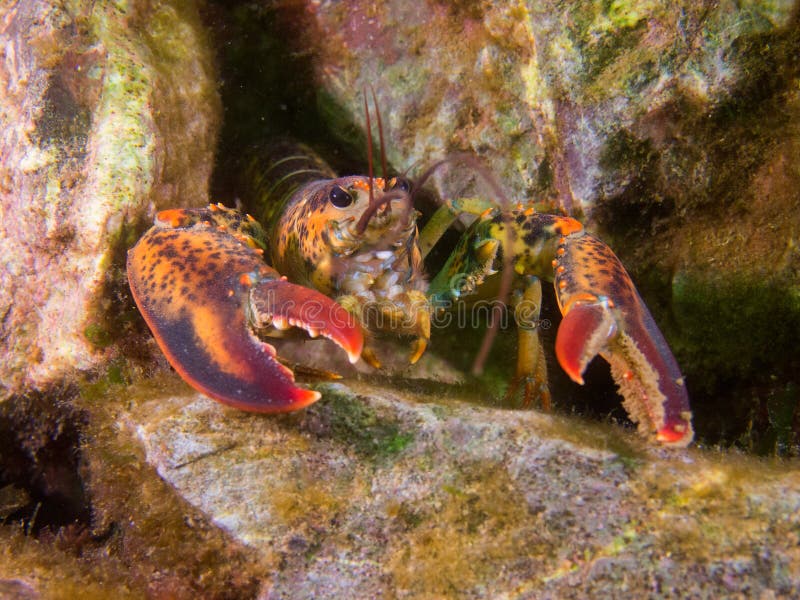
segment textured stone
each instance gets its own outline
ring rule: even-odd
[[[514,199],[549,200],[573,212],[590,212],[599,201],[619,195],[641,175],[634,151],[619,144],[626,138],[645,147],[660,164],[661,186],[688,196],[709,190],[716,161],[729,158],[717,154],[720,140],[703,137],[713,132],[696,129],[696,117],[709,116],[748,83],[753,67],[770,68],[751,55],[759,38],[789,36],[797,17],[792,2],[746,5],[724,2],[710,8],[692,3],[640,3],[542,2],[447,5],[433,1],[411,4],[390,0],[378,3],[348,5],[332,2],[310,4],[301,42],[313,52],[314,66],[326,93],[355,116],[363,114],[362,96],[355,92],[373,86],[386,117],[390,160],[399,168],[428,163],[449,153],[470,151],[483,156]],[[448,195],[463,194],[468,177],[458,173],[440,188]],[[795,93],[786,104],[796,109]]]
[[[800,564],[796,548],[800,496],[797,470],[762,464],[737,455],[715,456],[702,451],[669,452],[645,447],[639,439],[620,430],[531,412],[494,410],[359,383],[322,385],[325,399],[301,413],[279,417],[254,416],[226,409],[200,396],[174,396],[140,403],[121,416],[125,429],[135,432],[145,449],[146,459],[179,494],[265,561],[271,576],[262,589],[261,598],[418,597],[581,597],[623,593],[630,598],[649,595],[789,594],[800,589]]]
[[[89,369],[108,357],[107,347],[121,332],[123,311],[116,294],[125,291],[121,259],[139,223],[151,220],[153,207],[207,203],[207,185],[220,110],[210,52],[193,1],[108,3],[26,0],[3,3],[0,13],[0,187],[0,397],[54,383],[78,369]]]

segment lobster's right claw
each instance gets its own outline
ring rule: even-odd
[[[274,348],[258,339],[251,329],[248,317],[257,312],[261,319],[269,312],[276,318],[331,338],[345,350],[352,361],[357,360],[363,344],[361,330],[338,304],[323,295],[280,279],[277,273],[264,263],[258,251],[224,230],[194,224],[187,227],[152,227],[129,253],[127,266],[129,282],[135,301],[168,361],[187,382],[201,392],[220,402],[243,410],[259,412],[284,412],[299,409],[319,399],[319,392],[296,387],[293,372],[276,361]]]
[[[599,353],[610,363],[612,374],[622,393],[626,410],[646,436],[654,431],[656,439],[665,445],[687,446],[693,438],[688,394],[677,363],[661,333],[621,263],[607,245],[588,234],[580,233],[563,237],[556,263],[556,290],[564,317],[557,333],[556,354],[563,369],[577,383],[583,383],[582,375],[589,362]]]

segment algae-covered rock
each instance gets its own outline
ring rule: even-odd
[[[442,387],[435,393],[348,378],[345,384],[320,384],[323,400],[303,411],[278,417],[231,410],[190,391],[176,375],[164,375],[129,386],[106,381],[84,386],[71,403],[85,421],[81,439],[73,448],[91,517],[58,526],[52,500],[25,521],[9,515],[0,533],[0,590],[49,598],[98,597],[251,598],[432,597],[640,597],[649,595],[714,597],[744,595],[791,598],[800,588],[800,558],[797,554],[800,476],[794,463],[751,459],[736,453],[696,449],[668,451],[647,446],[632,430],[530,411],[502,410],[463,403],[465,385]],[[2,488],[1,499],[10,510],[29,500],[15,486]]]
[[[713,597],[742,594],[786,596],[800,589],[800,557],[797,553],[800,476],[796,467],[698,451],[669,452],[645,447],[631,432],[527,411],[495,410],[364,383],[322,385],[324,400],[299,414],[277,417],[251,415],[226,409],[198,395],[168,396],[136,403],[119,415],[125,430],[135,432],[151,465],[184,499],[260,557],[271,576],[262,586],[262,598],[419,597],[575,597],[667,595]]]
[[[141,226],[152,218],[153,207],[205,203],[220,108],[210,50],[194,3],[188,0],[115,3],[86,1],[64,2],[28,0],[4,2],[0,8],[0,165],[0,359],[0,399],[33,388],[43,388],[79,369],[91,368],[108,355],[104,350],[120,336],[130,313],[121,265],[124,254]]]

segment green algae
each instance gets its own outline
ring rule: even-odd
[[[711,278],[685,274],[676,277],[673,286],[673,313],[677,328],[671,337],[673,348],[682,364],[693,396],[697,397],[696,418],[700,432],[713,440],[721,434],[744,449],[762,454],[778,453],[795,457],[800,451],[800,432],[797,428],[798,393],[796,339],[800,326],[800,303],[797,297],[787,293],[787,283],[778,279],[755,279],[745,276],[734,278]]]
[[[710,278],[688,273],[676,275],[672,284],[673,314],[682,335],[674,342],[675,349],[685,358],[684,362],[692,368],[708,373],[704,384],[712,386],[716,383],[714,377],[722,379],[758,372],[765,378],[788,375],[797,341],[796,336],[800,328],[800,300],[788,293],[785,282],[738,277]],[[781,368],[781,363],[787,360],[791,362]]]
[[[576,10],[572,13],[574,18],[571,30],[576,47],[581,51],[584,59],[582,77],[584,85],[590,86],[613,62],[621,59],[626,52],[636,49],[645,31],[646,22],[643,13],[620,1],[602,2],[582,3],[582,7],[590,10]],[[645,6],[639,9],[646,12]]]
[[[325,400],[308,409],[322,418],[325,423],[324,433],[333,440],[352,450],[363,458],[371,460],[386,460],[400,453],[414,441],[414,433],[398,420],[381,415],[361,399],[335,385],[324,385],[317,388],[324,394]]]
[[[213,139],[219,103],[211,54],[200,23],[195,3],[188,0],[174,0],[157,5],[151,10],[135,10],[126,3],[111,4],[93,12],[89,26],[98,40],[107,50],[99,104],[93,117],[95,134],[99,140],[96,159],[98,177],[95,201],[100,207],[115,206],[121,211],[129,210],[131,201],[143,202],[158,196],[156,175],[170,180],[185,169],[197,166],[198,159],[209,147],[190,139],[181,152],[164,152],[163,147],[174,143],[170,135],[185,132],[189,118],[183,108],[194,102],[210,117],[206,133]],[[154,94],[175,98],[176,102],[167,110],[152,111]],[[171,199],[172,202],[201,203],[202,198]],[[180,87],[183,76],[191,83],[191,87]],[[155,173],[154,166],[157,161],[162,161],[160,173]]]
[[[98,201],[115,203],[121,211],[130,199],[147,197],[153,183],[154,137],[155,132],[142,127],[142,115],[147,114],[152,91],[154,74],[151,67],[128,52],[132,43],[127,32],[118,23],[121,19],[124,23],[125,8],[118,6],[109,6],[94,15],[93,27],[99,40],[108,48],[108,52],[100,104],[94,118],[97,128],[97,135],[106,142],[98,148],[97,163],[101,178],[98,182]]]
[[[115,338],[111,331],[99,323],[89,323],[84,329],[83,334],[85,339],[96,348],[105,348],[111,345],[115,340]]]
[[[640,175],[649,170],[650,166],[657,158],[657,154],[650,140],[637,138],[623,128],[610,136],[600,155],[600,166],[604,169],[624,176],[626,173],[619,173],[620,169],[625,169],[629,175]]]
[[[117,345],[125,349],[131,357],[138,354],[132,346],[132,333],[137,330],[141,332],[146,329],[142,319],[133,303],[128,283],[126,267],[127,250],[134,245],[145,226],[135,223],[123,222],[120,228],[109,235],[108,250],[102,258],[100,267],[103,274],[100,291],[88,309],[83,332],[84,339],[96,350],[102,350]]]

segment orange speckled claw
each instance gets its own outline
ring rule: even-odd
[[[564,317],[557,333],[556,354],[563,369],[576,382],[583,383],[582,375],[589,362],[599,353],[610,365],[612,374],[624,399],[623,403],[632,420],[639,424],[640,431],[666,445],[687,446],[693,438],[688,394],[677,363],[661,333],[621,263],[608,246],[590,235],[581,233],[563,238],[556,262],[556,291]]]
[[[153,227],[128,254],[128,279],[135,301],[168,361],[187,382],[201,392],[225,404],[244,410],[262,412],[283,412],[299,409],[319,399],[320,393],[296,387],[292,372],[276,361],[274,348],[258,339],[252,332],[247,319],[252,288],[255,283],[277,279],[277,273],[265,264],[257,252],[224,231],[207,227],[169,228]],[[360,350],[361,330],[353,331],[345,326],[330,336],[341,342],[351,356]],[[278,280],[277,285],[292,285]]]

